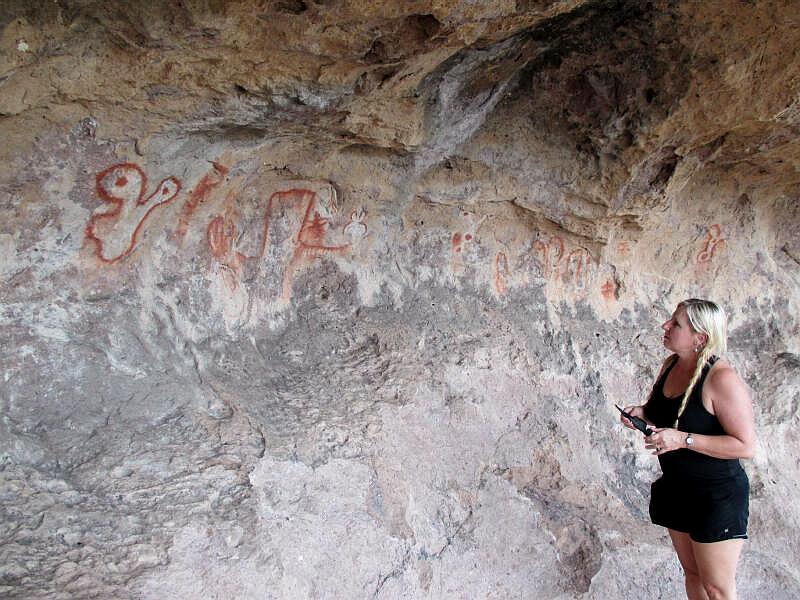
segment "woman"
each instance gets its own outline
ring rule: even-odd
[[[670,318],[662,325],[664,346],[674,353],[665,360],[646,405],[626,407],[626,413],[645,419],[655,429],[644,443],[659,459],[663,476],[652,484],[650,510],[652,523],[666,527],[685,573],[685,586],[688,600],[736,600],[735,576],[737,564],[747,533],[749,481],[738,459],[752,457],[755,443],[755,430],[751,399],[746,385],[728,362],[719,356],[726,351],[726,317],[719,305],[707,300],[689,299],[680,303]],[[622,423],[633,429],[631,421],[621,415]]]

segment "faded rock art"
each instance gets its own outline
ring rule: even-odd
[[[707,263],[711,261],[718,249],[724,246],[726,242],[722,235],[722,231],[719,224],[713,224],[708,228],[702,249],[698,254],[695,261],[699,264]]]
[[[469,243],[477,240],[477,232],[487,218],[485,215],[476,221],[474,215],[465,215],[465,219],[467,227],[463,230],[454,232],[451,237],[451,249],[454,257],[468,249]]]
[[[363,220],[366,218],[367,212],[363,207],[360,210],[351,212],[350,222],[343,228],[343,233],[349,237],[353,243],[362,240],[367,234],[367,227]]]
[[[337,252],[347,249],[348,244],[340,245],[330,245],[326,243],[326,235],[331,223],[330,219],[320,214],[321,212],[330,213],[330,209],[326,210],[317,202],[317,196],[315,192],[308,190],[291,190],[287,192],[279,192],[271,196],[267,211],[277,195],[281,201],[293,202],[298,194],[302,197],[301,204],[306,203],[305,214],[297,238],[297,245],[294,258],[305,256],[312,256],[316,253]]]
[[[229,256],[232,245],[232,242],[236,235],[236,228],[234,224],[218,214],[209,224],[207,228],[207,236],[208,244],[213,256],[218,259],[224,259]]]
[[[293,278],[300,267],[317,257],[344,253],[350,247],[350,243],[333,243],[327,238],[333,229],[332,208],[319,198],[318,193],[309,189],[297,188],[273,193],[267,202],[254,250],[246,251],[240,244],[245,245],[248,239],[254,237],[246,229],[241,231],[234,220],[237,215],[217,216],[209,223],[207,230],[208,245],[213,256],[233,274],[229,287],[237,288],[241,280],[254,278],[261,284],[265,285],[269,298],[289,301]],[[366,235],[367,226],[360,221],[353,227],[353,212],[350,225],[344,227],[352,237],[353,233]],[[363,211],[362,219],[367,214]]]
[[[618,285],[615,281],[611,279],[607,279],[601,287],[601,294],[603,299],[607,302],[612,302],[617,300]]]
[[[176,177],[169,177],[161,181],[151,195],[146,197],[147,177],[143,170],[135,163],[120,163],[107,168],[96,176],[96,190],[99,197],[112,206],[99,209],[91,218],[85,229],[85,236],[95,244],[95,255],[102,261],[109,264],[119,261],[131,253],[136,246],[140,234],[145,223],[155,209],[172,201],[181,189],[181,182]]]
[[[560,236],[550,236],[549,241],[535,240],[533,247],[536,258],[542,266],[545,277],[559,283],[571,284],[581,290],[585,287],[587,272],[591,256],[586,249],[578,247],[568,252],[564,241]]]
[[[455,281],[465,275],[469,268],[486,268],[485,263],[487,257],[482,254],[482,247],[487,242],[478,236],[478,232],[483,223],[487,219],[486,215],[479,217],[471,212],[461,212],[461,227],[457,230],[450,230],[450,249],[448,265],[449,271],[447,275],[450,285],[460,285]]]
[[[495,285],[495,289],[498,295],[502,296],[506,294],[508,289],[507,281],[509,276],[509,270],[508,261],[505,252],[498,252],[495,258],[494,279]]]
[[[212,170],[204,176],[196,186],[190,193],[188,199],[184,205],[180,216],[176,230],[176,238],[181,241],[185,236],[190,222],[196,210],[202,203],[206,201],[211,192],[223,182],[225,177],[229,172],[228,168],[216,162],[212,162]]]
[[[462,250],[462,246],[463,242],[470,242],[473,238],[472,234],[468,233],[463,235],[461,232],[456,232],[452,235],[451,242],[451,246],[453,253],[460,253]]]

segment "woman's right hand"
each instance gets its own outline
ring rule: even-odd
[[[640,405],[635,405],[633,406],[626,406],[624,409],[625,413],[632,415],[637,417],[644,418],[644,407]],[[620,414],[620,421],[627,427],[631,429],[637,429],[631,422],[624,414]]]

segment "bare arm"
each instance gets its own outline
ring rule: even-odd
[[[732,367],[724,365],[710,373],[704,391],[708,393],[716,416],[720,422],[726,434],[722,436],[693,436],[695,440],[694,449],[710,456],[721,458],[752,458],[755,448],[755,428],[751,397],[746,385]]]

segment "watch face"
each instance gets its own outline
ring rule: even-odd
[[[693,443],[693,438],[690,433],[686,438],[686,442],[687,446],[691,446]]]

